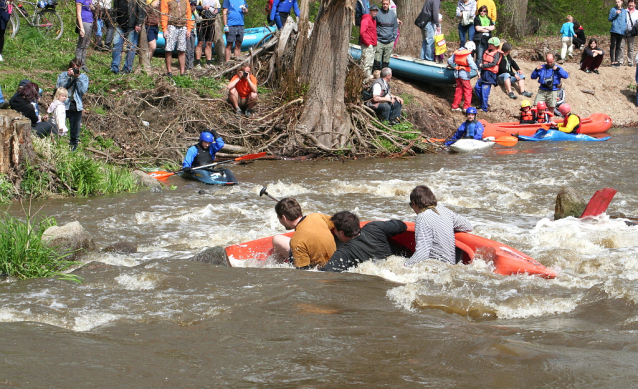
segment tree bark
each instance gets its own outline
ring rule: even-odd
[[[298,124],[298,129],[305,134],[320,148],[331,148],[342,147],[352,128],[351,120],[345,104],[345,84],[347,71],[350,31],[353,22],[354,10],[354,0],[322,0],[308,44],[304,44],[304,35],[306,20],[300,20],[300,36],[297,42],[297,48],[304,47],[305,51],[298,74],[300,83],[309,85],[306,95],[306,102]]]
[[[34,161],[36,157],[31,139],[31,130],[30,121],[15,111],[11,110],[0,110],[0,173],[8,175],[10,177],[15,175],[21,168],[24,164],[26,160]]]
[[[140,57],[140,61],[144,71],[148,74],[152,73],[151,65],[151,61],[147,37],[146,26],[142,26],[139,38],[139,47],[140,51],[139,55]]]
[[[224,37],[223,28],[223,19],[221,14],[217,14],[219,15],[215,19],[214,25],[215,33],[215,40],[213,44],[217,58],[218,63],[225,63],[225,45],[223,37]]]
[[[424,0],[395,0],[397,8],[397,17],[403,22],[403,26],[400,26],[400,35],[394,53],[412,57],[419,58],[422,44],[422,31],[413,23],[423,8]]]
[[[505,35],[515,38],[522,38],[526,35],[527,27],[527,12],[528,0],[501,0],[499,10],[497,28],[499,36]]]

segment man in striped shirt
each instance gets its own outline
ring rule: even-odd
[[[417,215],[415,227],[415,236],[416,246],[414,254],[405,262],[404,266],[411,266],[419,262],[429,259],[434,259],[452,264],[456,264],[454,232],[471,232],[473,228],[468,220],[443,206],[438,204],[435,196],[427,186],[418,186],[410,193],[410,206]]]

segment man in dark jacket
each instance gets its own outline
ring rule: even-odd
[[[396,13],[390,10],[390,0],[383,0],[381,10],[379,10],[376,17],[377,27],[377,44],[374,63],[373,70],[380,70],[383,68],[388,67],[395,41],[397,37],[399,21],[398,21]]]
[[[503,57],[499,64],[498,75],[498,85],[504,85],[509,97],[513,99],[517,98],[512,89],[512,84],[518,82],[520,94],[526,97],[531,97],[532,93],[525,91],[525,75],[521,72],[520,68],[514,60],[512,59],[510,53],[512,48],[511,43],[507,42],[502,45]]]
[[[422,31],[422,45],[420,58],[429,61],[434,61],[435,52],[434,41],[434,36],[436,35],[436,31],[440,28],[439,18],[440,8],[440,0],[426,0],[422,9],[422,13],[426,14],[429,19]]]
[[[136,52],[140,32],[146,16],[144,8],[138,5],[138,2],[134,0],[114,0],[113,8],[113,12],[115,16],[115,32],[112,56],[111,71],[116,74],[119,73],[123,44],[125,38],[129,43],[129,49],[127,53],[123,71],[125,73],[131,73]]]
[[[319,269],[323,271],[341,272],[357,266],[361,263],[373,259],[383,259],[393,255],[393,251],[387,238],[406,232],[407,227],[405,223],[399,220],[377,221],[367,223],[362,229],[360,226],[360,221],[356,215],[348,211],[344,211],[334,214],[331,219],[335,227],[334,232],[336,236],[341,242],[346,243],[335,251],[326,265]]]

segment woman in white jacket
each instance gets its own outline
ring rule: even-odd
[[[68,134],[68,129],[66,125],[66,110],[64,102],[68,99],[68,92],[66,88],[61,87],[56,90],[54,100],[49,107],[47,111],[51,116],[50,123],[54,125],[57,129],[60,136]]]

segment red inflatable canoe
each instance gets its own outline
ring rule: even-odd
[[[480,120],[484,127],[483,138],[492,136],[497,138],[503,136],[517,135],[532,136],[539,128],[548,129],[550,124],[519,124],[518,122],[496,123],[492,124],[484,120]],[[611,119],[608,115],[601,113],[595,113],[590,116],[582,119],[580,133],[585,134],[594,134],[603,133],[610,129],[612,125]],[[556,119],[555,122],[560,123],[564,119]]]
[[[477,254],[484,260],[493,262],[496,274],[507,275],[523,274],[536,275],[545,278],[556,278],[556,272],[552,269],[544,266],[529,256],[513,248],[492,240],[468,233],[455,233],[456,247],[463,251],[461,261],[466,264],[471,263]],[[233,261],[252,260],[264,260],[273,254],[272,237],[268,237],[229,246],[225,248],[228,262],[231,267]],[[408,228],[406,232],[390,238],[390,242],[406,249],[413,253],[415,248],[414,222],[406,222]],[[291,237],[295,232],[289,232],[284,235]],[[367,223],[363,221],[362,226]]]

